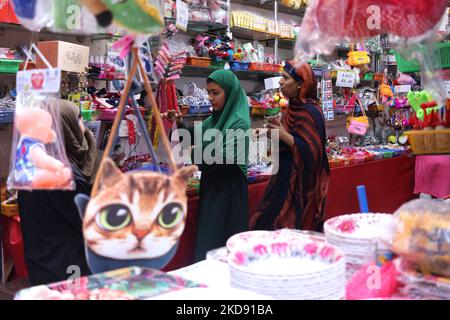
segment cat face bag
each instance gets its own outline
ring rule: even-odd
[[[78,207],[83,216],[83,232],[86,248],[86,255],[89,266],[93,272],[103,272],[124,267],[133,266],[147,267],[159,269],[165,266],[172,258],[176,251],[180,237],[184,229],[187,212],[187,198],[185,190],[189,179],[198,168],[194,166],[186,167],[179,170],[171,176],[151,171],[137,171],[124,174],[117,168],[112,160],[106,159],[99,173],[99,190],[95,196],[90,198],[84,195],[77,195],[76,202]]]
[[[125,88],[131,88],[131,83],[138,66],[142,74],[147,94],[150,99],[152,111],[161,132],[162,144],[168,155],[171,175],[152,171],[131,171],[123,174],[108,157],[116,143],[119,125],[125,110],[125,106],[129,100],[142,134],[151,154],[151,158],[158,169],[159,161],[155,153],[143,118],[132,92],[125,91],[122,96],[100,167],[95,180],[90,198],[81,194],[74,198],[83,220],[83,232],[87,262],[92,273],[100,273],[131,266],[161,269],[171,260],[177,249],[180,237],[184,229],[187,212],[187,201],[186,190],[189,179],[197,169],[196,165],[178,169],[173,158],[170,146],[155,99],[139,56],[138,48],[134,47],[132,52],[134,60]]]

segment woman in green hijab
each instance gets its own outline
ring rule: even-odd
[[[248,201],[247,168],[248,159],[250,119],[248,101],[245,93],[234,73],[228,70],[217,70],[207,78],[207,89],[213,109],[212,115],[199,124],[189,129],[194,135],[194,142],[193,162],[198,165],[202,173],[200,184],[199,220],[195,253],[195,261],[205,260],[207,251],[224,246],[228,238],[234,234],[248,230]]]

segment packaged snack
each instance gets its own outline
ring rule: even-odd
[[[439,276],[450,277],[450,203],[433,200],[418,199],[407,203],[398,209],[395,214],[395,218],[396,232],[393,241],[393,250],[404,259],[412,263],[419,270],[423,273],[427,274],[431,273]]]

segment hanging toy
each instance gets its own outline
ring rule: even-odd
[[[417,116],[417,118],[423,121],[424,119],[424,112],[421,108],[421,104],[427,103],[433,100],[433,99],[430,93],[429,94],[426,90],[422,90],[424,91],[414,92],[412,91],[408,92],[407,96],[409,103],[415,112]]]
[[[38,108],[29,108],[15,115],[15,126],[20,136],[16,149],[14,170],[12,180],[8,183],[18,189],[54,189],[66,187],[70,183],[72,176],[72,172],[64,163],[49,155],[46,150],[46,145],[53,143],[57,137],[56,132],[52,129],[53,123],[52,116],[48,111]]]
[[[158,34],[163,30],[164,24],[159,7],[159,2],[155,0],[150,1],[148,0],[102,0],[103,3],[112,13],[115,23],[129,31],[130,33],[139,34]]]
[[[12,3],[14,8],[14,12],[18,19],[21,24],[28,29],[34,31],[39,31],[43,28],[48,25],[49,22],[52,22],[52,0],[13,0]],[[1,1],[2,4],[5,1]]]
[[[80,0],[80,1],[96,18],[98,24],[102,27],[107,27],[111,25],[113,18],[112,12],[105,5],[101,0]]]

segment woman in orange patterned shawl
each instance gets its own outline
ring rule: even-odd
[[[280,138],[279,167],[278,173],[272,177],[257,211],[251,218],[250,227],[257,230],[273,230],[281,228],[290,228],[321,231],[323,226],[324,218],[324,212],[330,172],[325,147],[326,138],[325,127],[322,110],[317,102],[317,81],[310,66],[306,63],[295,68],[291,63],[286,63],[280,83],[283,94],[289,98],[289,105],[281,121],[272,122],[269,126],[271,130],[278,129]]]

